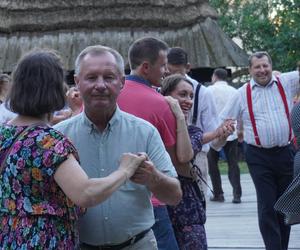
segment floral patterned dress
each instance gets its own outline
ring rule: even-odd
[[[172,222],[173,227],[177,242],[180,250],[207,250],[208,247],[207,244],[206,234],[204,225],[206,221],[205,200],[204,196],[197,183],[196,179],[191,178],[178,175],[178,178],[180,182],[183,194],[182,199],[178,205],[174,206],[168,206],[168,210],[170,218]],[[191,141],[192,147],[195,155],[202,150],[202,141],[203,133],[201,129],[192,125],[188,126],[188,130]],[[197,171],[198,167],[193,165],[192,172]],[[193,176],[197,175],[196,173],[192,173]]]
[[[66,196],[54,180],[54,175],[57,168],[68,156],[71,152],[78,159],[77,153],[71,142],[59,132],[45,125],[39,125],[31,128],[20,137],[14,144],[12,149],[6,159],[6,162],[0,174],[0,249],[74,249],[78,248],[78,234],[76,222],[83,210],[75,206]],[[2,125],[0,128],[0,164],[4,159],[5,155],[15,139],[26,127],[22,126]]]

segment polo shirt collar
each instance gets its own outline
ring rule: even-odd
[[[108,123],[107,126],[104,131],[111,131],[115,126],[121,118],[121,111],[117,105],[116,109],[112,117]],[[81,113],[82,119],[83,124],[90,128],[90,133],[91,133],[96,130],[97,131],[98,131],[97,127],[87,116],[85,112],[83,112]]]
[[[130,81],[134,81],[138,83],[143,84],[147,86],[152,87],[151,83],[147,80],[140,76],[136,75],[127,75],[125,78],[125,79]]]

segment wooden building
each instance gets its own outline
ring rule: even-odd
[[[145,36],[154,36],[166,41],[171,47],[180,46],[186,49],[195,74],[197,69],[209,69],[218,67],[237,66],[247,66],[247,54],[227,36],[220,28],[217,23],[217,13],[206,0],[50,0],[0,0],[0,69],[4,72],[11,72],[15,64],[22,54],[36,47],[55,49],[61,54],[68,71],[73,70],[75,58],[82,49],[89,45],[100,44],[112,47],[119,51],[127,62],[127,53],[129,45],[136,39]]]

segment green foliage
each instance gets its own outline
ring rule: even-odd
[[[269,52],[273,60],[273,68],[281,71],[294,70],[297,62],[300,58],[300,0],[214,0],[210,0],[210,4],[219,12],[219,23],[222,28],[231,38],[238,37],[242,40],[244,49],[250,53],[255,51],[264,50]]]
[[[228,174],[228,165],[226,161],[220,160],[218,164],[220,172],[221,175]],[[240,173],[242,174],[249,173],[248,167],[246,163],[247,162],[241,161],[238,164],[240,169]]]

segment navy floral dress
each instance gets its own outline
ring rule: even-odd
[[[66,196],[54,180],[54,175],[57,168],[72,153],[78,159],[76,150],[70,141],[60,133],[52,128],[45,125],[32,127],[26,132],[15,142],[11,151],[6,159],[6,163],[3,168],[0,174],[0,249],[74,249],[78,248],[78,233],[76,225],[76,221],[83,210],[75,206]],[[22,126],[2,125],[0,128],[0,164],[4,160],[4,156],[12,144],[13,140],[27,127]]]
[[[200,174],[197,166],[193,166],[191,175],[195,178],[190,178],[182,176],[178,176],[181,186],[183,194],[181,202],[176,206],[168,206],[168,210],[169,214],[177,241],[180,250],[207,250],[207,242],[205,229],[204,225],[206,221],[205,204],[205,198],[197,183],[198,179],[196,174]],[[202,148],[202,139],[203,133],[201,129],[191,125],[188,128],[188,130],[195,156]],[[193,160],[190,164],[193,165]]]

